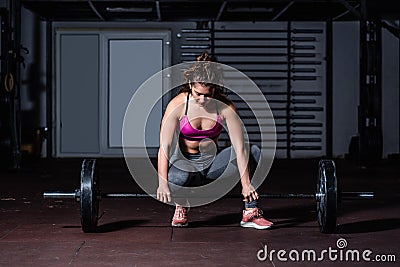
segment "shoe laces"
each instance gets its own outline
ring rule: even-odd
[[[185,217],[187,212],[186,208],[185,208],[181,206],[176,206],[175,210],[174,217],[179,218],[183,218]]]
[[[256,208],[258,209],[253,209],[251,212],[251,218],[263,218],[263,210]]]

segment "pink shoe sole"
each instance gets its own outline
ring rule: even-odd
[[[272,228],[273,224],[264,226],[259,225],[253,222],[245,222],[241,221],[240,224],[241,227],[248,228],[252,228],[261,230],[266,229]]]

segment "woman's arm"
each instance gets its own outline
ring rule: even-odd
[[[157,190],[157,199],[163,202],[171,202],[171,197],[169,188],[168,183],[168,175],[169,157],[172,147],[174,135],[179,119],[180,115],[182,112],[182,105],[181,96],[177,96],[169,103],[166,110],[161,123],[160,134],[160,145],[158,153],[158,174],[159,186]]]
[[[259,196],[254,188],[251,184],[250,180],[249,167],[249,147],[245,144],[244,137],[243,125],[239,117],[233,104],[230,104],[229,107],[225,108],[222,113],[225,118],[231,143],[236,155],[238,168],[240,176],[242,187],[242,194],[244,198],[244,201],[250,201],[258,199]]]

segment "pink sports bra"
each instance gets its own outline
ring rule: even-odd
[[[212,139],[217,138],[220,134],[222,130],[222,119],[218,112],[218,108],[217,111],[217,120],[213,127],[209,129],[205,130],[201,130],[193,128],[189,121],[187,114],[188,108],[189,99],[189,95],[188,93],[186,104],[185,114],[183,117],[180,121],[180,137],[181,137],[187,140],[196,141],[200,141],[203,139],[208,138]]]

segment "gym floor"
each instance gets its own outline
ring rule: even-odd
[[[191,209],[189,213],[190,224],[188,228],[173,228],[169,225],[174,208],[150,198],[124,199],[103,199],[100,203],[99,233],[86,234],[80,229],[79,204],[72,200],[51,200],[41,198],[44,190],[72,190],[78,187],[81,159],[57,159],[38,162],[19,171],[1,171],[0,176],[0,266],[196,266],[396,266],[400,265],[400,195],[399,191],[400,177],[399,160],[386,160],[368,167],[362,167],[344,160],[336,160],[338,183],[343,191],[375,191],[375,199],[350,199],[341,201],[335,234],[321,234],[316,219],[316,204],[314,199],[261,199],[260,206],[264,211],[264,215],[275,223],[275,228],[267,230],[244,229],[239,226],[242,204],[240,199],[226,197],[208,205]],[[275,160],[267,179],[259,190],[260,193],[315,193],[318,159],[303,160]],[[123,160],[103,159],[99,164],[102,191],[123,192],[139,192],[128,172]],[[240,193],[240,186],[231,191]],[[314,260],[312,250],[316,256]]]

